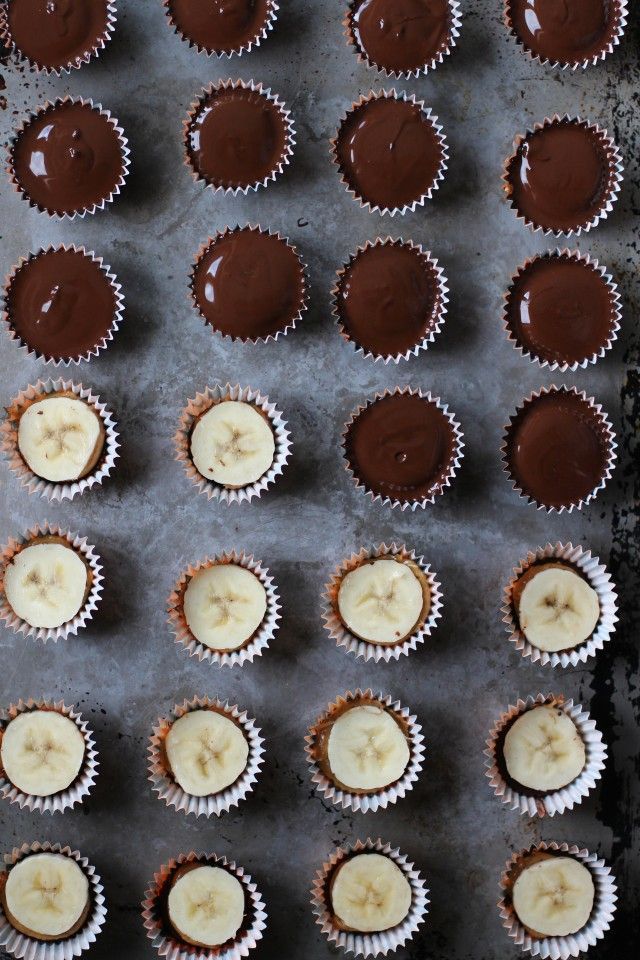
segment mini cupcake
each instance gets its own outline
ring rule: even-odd
[[[331,944],[357,956],[374,957],[393,952],[410,941],[426,918],[428,910],[428,890],[420,874],[406,856],[379,840],[368,839],[336,850],[318,872],[312,890],[312,905],[316,921]]]
[[[177,644],[181,645],[191,656],[210,663],[232,666],[249,661],[262,654],[277,631],[280,619],[279,596],[268,570],[251,556],[233,551],[203,561],[196,566],[190,565],[182,574],[168,601],[169,621]]]
[[[388,237],[364,244],[338,272],[336,284],[332,291],[333,311],[343,338],[365,357],[397,363],[427,349],[440,331],[446,315],[449,291],[444,273],[437,260],[419,245]]]
[[[23,845],[4,855],[5,866],[0,869],[0,948],[13,957],[37,960],[70,960],[86,951],[95,941],[105,921],[106,911],[102,883],[93,866],[76,850],[56,844],[35,842]]]
[[[206,0],[164,0],[168,21],[178,35],[199,52],[220,57],[238,55],[258,47],[274,27],[279,7],[277,0],[236,0],[232,3],[211,3]]]
[[[98,760],[92,733],[82,715],[62,702],[29,699],[10,706],[7,710],[0,711],[0,796],[32,811],[55,813],[62,812],[81,803],[93,787],[97,774]]]
[[[365,208],[392,216],[412,211],[430,199],[444,177],[449,156],[447,142],[437,118],[423,102],[400,90],[372,92],[360,98],[342,118],[336,137],[331,142],[332,155],[347,191]]]
[[[617,901],[617,888],[609,867],[595,855],[575,845],[541,842],[516,854],[508,861],[500,882],[503,894],[498,904],[501,919],[510,938],[526,952],[553,960],[569,960],[595,945],[610,927]],[[550,900],[554,905],[554,910],[549,909]]]
[[[42,526],[36,525],[18,539],[12,539],[3,547],[0,571],[0,619],[16,633],[39,640],[57,640],[77,633],[91,619],[101,597],[103,586],[102,568],[93,546],[87,544],[87,540],[64,530],[56,525],[46,523]]]
[[[586,253],[558,249],[527,260],[517,271],[506,294],[503,318],[508,338],[524,357],[537,362],[552,371],[574,371],[594,363],[606,353],[617,338],[621,317],[620,295],[611,275]]]
[[[505,472],[520,497],[549,512],[580,510],[595,498],[611,476],[615,462],[617,445],[610,421],[600,405],[575,388],[550,386],[530,395],[517,409],[505,429],[502,447],[502,458]]]
[[[295,143],[295,130],[290,112],[278,97],[260,83],[227,80],[209,84],[191,106],[183,128],[183,139],[186,165],[190,168],[194,181],[202,183],[216,191],[223,191],[236,195],[265,187],[279,176],[290,161]]]
[[[144,925],[152,945],[161,957],[170,957],[174,960],[191,960],[196,956],[201,960],[237,960],[248,955],[262,937],[266,926],[266,915],[264,901],[250,875],[232,861],[218,855],[191,852],[184,854],[162,866],[155,876],[142,904]],[[206,909],[197,904],[207,904]]]
[[[451,52],[459,36],[461,21],[460,4],[455,0],[351,0],[344,24],[347,39],[358,54],[358,59],[392,77],[410,79],[435,69]]]
[[[553,115],[514,140],[515,152],[505,160],[503,176],[504,191],[511,207],[522,221],[534,231],[542,230],[545,235],[572,236],[591,229],[611,213],[622,183],[622,159],[620,151],[605,130],[578,117]]]
[[[31,206],[54,217],[73,219],[103,208],[119,194],[129,171],[129,151],[123,131],[111,114],[91,100],[75,99],[67,96],[47,103],[26,119],[10,141],[8,149],[8,171],[14,187]]]
[[[169,807],[199,816],[219,815],[235,806],[252,791],[263,762],[264,748],[260,730],[246,712],[217,699],[195,697],[191,700],[175,706],[168,718],[160,718],[154,727],[149,748],[149,769],[152,788]]]

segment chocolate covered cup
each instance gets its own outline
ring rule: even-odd
[[[202,53],[220,57],[238,55],[258,47],[273,28],[278,15],[279,5],[275,0],[224,0],[214,4],[207,0],[164,0],[168,22],[182,39]]]

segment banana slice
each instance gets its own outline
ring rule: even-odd
[[[19,715],[9,722],[2,735],[0,746],[0,761],[6,776],[13,785],[26,794],[37,796],[48,796],[66,789],[77,777],[83,763],[85,752],[84,737],[74,721],[56,711],[36,709]]]
[[[254,405],[240,401],[224,401],[214,405],[199,418],[191,434],[191,455],[196,468],[202,476],[228,488],[240,488],[253,483],[266,473],[273,463],[275,452],[275,438],[267,418],[258,411]]]
[[[263,621],[267,607],[267,593],[259,578],[249,570],[236,564],[218,564],[198,571],[190,580],[185,591],[183,604],[186,621],[195,638],[207,647],[221,651],[234,650],[248,642]]]
[[[30,405],[20,417],[18,429],[18,447],[23,458],[34,474],[52,482],[66,482],[76,480],[90,473],[103,451],[105,432],[101,418],[89,404],[75,397],[56,395],[48,395]]]
[[[87,568],[83,560],[74,549],[60,543],[36,542],[24,547],[7,565],[4,575],[4,589],[7,601],[17,616],[33,627],[54,628],[66,623],[74,618],[81,608],[85,600],[88,577]]]
[[[504,742],[503,755],[509,775],[522,786],[535,790],[547,792],[560,789],[573,781],[584,769],[586,758],[585,744],[573,720],[559,708],[548,705],[540,705],[529,710],[517,718],[507,732]]]
[[[190,944],[211,948],[220,946],[235,937],[242,924],[245,910],[245,895],[241,882],[226,869],[214,866],[200,865],[192,869],[183,870],[173,883],[168,898],[168,911],[171,924],[182,939]]]
[[[551,855],[527,867],[519,874],[513,887],[512,896],[513,907],[520,921],[529,931],[542,937],[558,937],[573,934],[583,928],[588,921],[592,911],[595,893],[593,879],[590,870],[573,857]]]
[[[356,854],[342,863],[335,872],[330,893],[333,911],[337,919],[348,929],[360,932],[379,932],[395,927],[405,919],[410,909],[412,896],[410,884],[403,872],[389,857],[376,853]]]
[[[391,713],[375,705],[362,705],[352,707],[339,716],[333,724],[328,738],[327,757],[332,776],[342,785],[353,790],[370,791],[384,788],[402,777],[410,760],[410,751],[405,735]]]
[[[234,783],[246,768],[249,746],[242,729],[230,719],[213,710],[202,709],[188,712],[173,723],[165,740],[167,758],[175,779],[185,792],[193,796],[201,797],[217,793]]]
[[[89,886],[88,879],[76,861],[62,854],[39,853],[30,855],[17,863],[9,870],[3,896],[6,915],[11,925],[24,934],[43,940],[54,940],[63,938],[79,926],[86,915],[89,907]]]
[[[593,634],[600,616],[600,607],[597,593],[584,578],[569,568],[550,565],[535,572],[525,585],[519,600],[518,613],[520,627],[531,644],[544,651],[558,651],[572,648],[582,643]]]
[[[388,558],[383,558],[362,564],[345,575],[341,582],[338,594],[338,609],[343,622],[352,633],[363,640],[379,644],[393,644],[409,637],[423,616],[424,597],[422,583],[409,564]]]

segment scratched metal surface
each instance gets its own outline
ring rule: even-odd
[[[124,286],[127,319],[108,353],[72,373],[105,399],[120,421],[124,453],[113,480],[70,504],[55,507],[26,495],[4,465],[0,471],[0,534],[2,541],[38,520],[51,519],[87,534],[105,560],[107,587],[98,617],[77,639],[44,647],[0,631],[0,702],[42,694],[76,703],[91,720],[100,749],[101,775],[85,808],[48,819],[2,806],[2,849],[37,838],[70,842],[91,858],[104,879],[110,915],[92,955],[97,960],[152,957],[139,916],[139,902],[156,867],[181,851],[208,849],[234,857],[253,873],[267,901],[270,924],[256,956],[322,959],[333,954],[311,917],[308,893],[314,871],[335,845],[367,834],[391,840],[414,858],[429,882],[432,904],[427,922],[404,956],[437,960],[495,960],[515,955],[497,917],[498,874],[511,851],[540,837],[580,842],[612,859],[621,887],[621,907],[614,928],[593,958],[619,958],[638,936],[638,791],[637,541],[633,508],[638,499],[634,431],[640,409],[637,401],[638,107],[637,16],[616,56],[586,73],[562,75],[529,62],[505,34],[498,0],[467,1],[459,49],[433,76],[395,85],[424,97],[443,122],[453,155],[446,181],[427,209],[393,222],[360,210],[344,191],[328,158],[328,141],[343,110],[361,93],[382,85],[378,76],[358,63],[342,37],[343,0],[285,0],[276,31],[258,51],[229,63],[200,57],[167,28],[160,0],[121,0],[116,37],[101,60],[64,79],[43,79],[9,61],[0,65],[7,103],[0,116],[3,140],[23,114],[48,97],[68,92],[95,98],[119,117],[130,139],[134,173],[110,211],[83,221],[56,223],[28,209],[2,177],[0,189],[0,259],[3,273],[22,255],[50,242],[81,242],[112,264]],[[559,378],[521,359],[504,339],[500,322],[501,294],[518,262],[548,245],[519,224],[501,199],[499,169],[515,132],[555,111],[582,114],[609,127],[622,145],[628,174],[612,219],[575,244],[611,267],[626,296],[623,338],[598,366]],[[496,714],[514,698],[542,690],[564,692],[591,706],[611,746],[611,761],[602,787],[575,812],[541,824],[506,810],[493,798],[483,776],[482,742]],[[507,644],[498,613],[502,585],[520,556],[549,539],[572,539],[608,558],[623,591],[624,617],[618,636],[593,665],[556,673],[524,663]],[[501,472],[498,453],[503,422],[524,394],[552,381],[578,384],[601,400],[622,430],[623,463],[607,493],[581,515],[547,517],[518,501]],[[409,383],[442,394],[462,421],[467,451],[457,483],[433,508],[409,515],[373,506],[350,487],[342,466],[338,437],[353,406],[383,387]],[[319,800],[310,787],[303,751],[305,728],[330,698],[360,684],[397,695],[416,711],[424,727],[429,753],[419,785],[398,807],[373,815],[348,816]],[[342,343],[327,309],[334,271],[354,248],[381,232],[422,242],[442,260],[451,285],[451,305],[444,331],[427,353],[399,367],[373,366]],[[255,347],[230,344],[206,331],[186,301],[186,271],[201,241],[218,227],[250,221],[280,230],[296,243],[311,267],[312,307],[301,328],[277,344]],[[442,578],[445,618],[425,649],[392,665],[362,665],[335,649],[320,627],[320,592],[334,565],[355,548],[394,537],[422,551]],[[267,765],[251,798],[221,820],[195,820],[169,810],[152,795],[146,779],[146,744],[153,721],[173,704],[197,693],[230,697],[255,715],[267,739]],[[251,507],[224,509],[197,496],[172,458],[171,436],[184,401],[217,377],[258,387],[282,405],[294,435],[294,460],[274,490]],[[299,136],[294,161],[278,183],[245,199],[217,197],[194,186],[181,158],[180,123],[202,84],[226,76],[260,79],[279,93],[293,110]],[[165,621],[165,599],[184,564],[224,548],[250,549],[270,567],[281,589],[284,611],[281,631],[265,656],[242,669],[213,669],[188,660],[175,648]],[[41,364],[23,358],[3,334],[0,340],[0,404],[48,371]]]

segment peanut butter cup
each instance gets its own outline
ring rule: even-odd
[[[228,57],[246,52],[259,45],[273,27],[279,6],[275,0],[218,0],[214,3],[209,0],[165,0],[164,4],[170,24],[174,26],[177,33],[191,45],[208,54]]]
[[[575,69],[597,63],[605,57],[618,44],[626,23],[627,5],[626,0],[564,0],[560,4],[555,0],[505,0],[505,22],[518,41],[527,52],[544,63]]]
[[[59,73],[80,67],[103,49],[112,35],[116,17],[115,3],[110,0],[7,0],[0,12],[0,36],[7,46],[38,69],[52,73]]]

